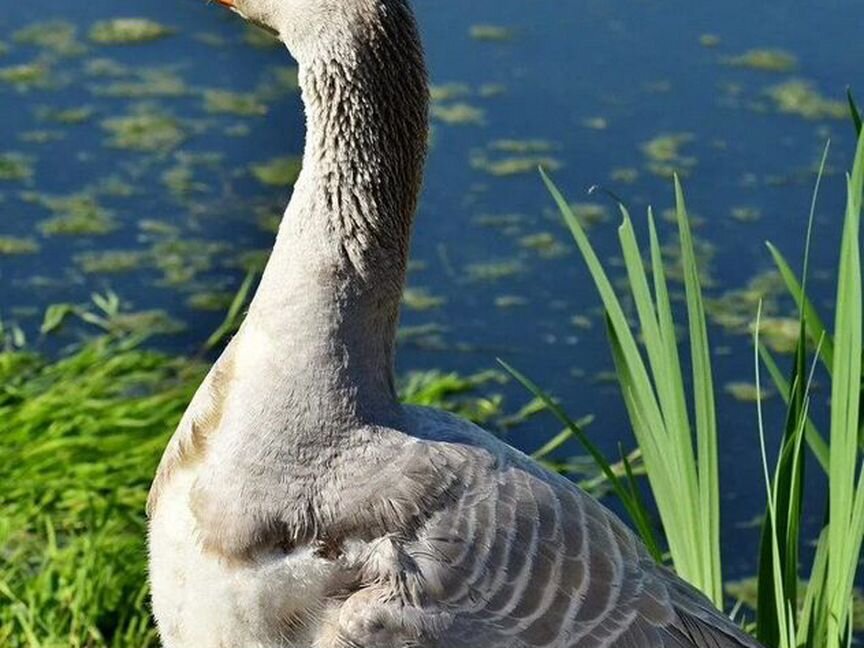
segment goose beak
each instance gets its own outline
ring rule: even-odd
[[[234,0],[215,0],[217,3],[221,5],[230,9],[236,9],[236,5]]]

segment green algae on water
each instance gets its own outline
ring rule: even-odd
[[[682,155],[682,147],[696,139],[692,133],[662,133],[643,143],[640,148],[647,159],[647,167],[650,172],[660,177],[671,178],[677,173],[679,176],[686,177],[697,162],[695,157]]]
[[[246,44],[259,49],[275,49],[281,46],[279,39],[272,34],[249,23],[245,23],[245,28],[243,40]]]
[[[25,181],[31,179],[34,174],[33,163],[32,158],[18,153],[10,152],[0,152],[0,181]]]
[[[36,88],[47,88],[50,84],[50,68],[47,63],[40,61],[29,62],[5,67],[0,67],[0,83],[6,83],[20,90],[24,91]]]
[[[708,33],[699,35],[699,42],[703,47],[710,48],[718,47],[721,43],[721,38],[714,34]]]
[[[36,46],[62,56],[75,56],[83,54],[88,49],[77,40],[77,27],[68,21],[60,20],[52,20],[34,23],[18,30],[11,36],[16,44]]]
[[[456,103],[444,105],[438,104],[433,104],[431,110],[431,116],[435,119],[449,125],[481,125],[485,123],[485,111],[480,108],[464,102],[456,102]]]
[[[546,171],[553,172],[561,168],[563,164],[559,159],[548,156],[515,156],[492,160],[481,154],[471,157],[471,167],[497,177],[505,177],[536,173],[538,168],[542,167]]]
[[[233,302],[235,297],[234,293],[226,291],[209,291],[207,292],[197,292],[188,296],[185,302],[186,306],[194,310],[213,312],[226,312]]]
[[[828,119],[848,119],[848,105],[843,101],[829,99],[820,94],[809,81],[798,79],[793,79],[767,88],[765,93],[772,101],[776,110],[782,113],[790,114],[813,120]]]
[[[186,134],[178,119],[157,109],[148,107],[143,107],[127,115],[107,119],[101,122],[101,127],[111,135],[108,144],[113,148],[125,149],[143,152],[154,152],[167,153],[179,146],[186,138]]]
[[[538,139],[499,139],[491,142],[488,146],[489,150],[522,155],[551,152],[557,148],[554,144],[546,140]]]
[[[441,102],[452,101],[470,96],[471,92],[471,88],[467,84],[461,83],[452,82],[443,84],[431,84],[429,87],[431,102]]]
[[[425,288],[414,288],[406,287],[402,296],[402,303],[407,309],[415,311],[426,311],[436,309],[446,303],[446,298],[432,295]]]
[[[774,395],[774,392],[764,387],[760,388],[752,383],[741,381],[732,381],[724,385],[724,391],[738,401],[751,403],[759,401],[763,401]]]
[[[135,70],[131,79],[117,80],[111,82],[93,86],[90,90],[97,96],[116,98],[136,99],[166,97],[173,98],[185,96],[190,92],[184,79],[177,74],[173,69],[162,67]]]
[[[302,159],[295,156],[288,156],[286,157],[278,157],[266,162],[251,165],[250,169],[253,176],[260,182],[265,185],[279,187],[285,187],[292,186],[298,177],[301,170]]]
[[[558,258],[566,255],[571,251],[569,247],[563,244],[550,232],[539,232],[521,237],[518,241],[520,247],[534,251],[542,258]]]
[[[762,215],[761,210],[755,207],[741,206],[732,207],[730,214],[733,219],[743,223],[748,223],[755,222],[761,219]]]
[[[147,258],[146,252],[138,250],[101,250],[97,251],[90,251],[79,254],[74,257],[74,261],[86,274],[117,274],[135,271],[140,268]]]
[[[502,260],[473,263],[466,266],[465,271],[467,277],[470,281],[481,282],[497,281],[506,278],[512,277],[523,273],[526,269],[523,263],[517,259]]]
[[[36,114],[38,119],[65,125],[79,125],[89,122],[95,114],[95,107],[88,105],[60,109],[44,106],[37,107]]]
[[[244,93],[215,89],[205,90],[204,97],[204,107],[206,112],[217,114],[228,114],[240,116],[262,116],[267,114],[268,110],[267,106],[261,103],[255,93]]]
[[[131,18],[117,18],[109,20],[99,21],[92,26],[89,32],[89,39],[96,43],[104,45],[124,45],[145,43],[160,39],[173,34],[174,30],[150,19],[133,17]]]
[[[784,50],[776,49],[752,49],[740,55],[723,59],[724,64],[735,67],[740,67],[763,71],[781,73],[790,72],[796,69],[799,63],[796,56]]]
[[[504,42],[512,40],[514,36],[513,30],[507,27],[487,24],[478,24],[470,26],[469,33],[470,37],[475,40],[483,41]]]
[[[44,219],[37,225],[45,236],[55,235],[70,236],[93,235],[105,235],[117,229],[118,225],[114,216],[113,212],[101,206],[93,195],[81,193],[64,196],[44,196],[36,194],[28,194],[25,198],[46,208],[55,214],[52,218]]]
[[[9,236],[4,236],[0,235],[0,256],[11,256],[33,254],[37,253],[40,249],[39,243],[34,239],[30,237],[24,238]]]

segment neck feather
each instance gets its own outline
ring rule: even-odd
[[[265,330],[288,378],[287,387],[296,398],[324,399],[320,406],[345,410],[342,414],[364,417],[396,405],[393,377],[393,347],[409,249],[412,220],[420,187],[427,140],[427,79],[413,16],[402,0],[370,4],[376,8],[330,46],[321,46],[299,59],[301,88],[307,117],[307,136],[302,169],[247,321]]]

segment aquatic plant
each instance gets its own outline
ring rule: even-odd
[[[762,340],[761,301],[757,304],[754,331],[755,384],[730,383],[726,389],[733,397],[755,400],[767,498],[759,557],[755,634],[765,645],[780,648],[837,648],[851,644],[856,577],[864,534],[864,471],[859,433],[863,420],[860,398],[862,382],[862,269],[860,255],[860,219],[864,194],[864,135],[859,112],[849,97],[858,136],[855,159],[847,184],[847,202],[837,278],[834,335],[830,335],[807,296],[809,249],[818,192],[827,157],[826,147],[813,197],[800,281],[777,249],[768,245],[784,283],[799,307],[791,377],[786,380]],[[719,546],[719,478],[717,462],[717,420],[706,321],[695,251],[680,182],[674,181],[689,330],[695,435],[690,425],[690,414],[660,244],[652,212],[648,211],[650,285],[629,214],[623,206],[619,236],[627,278],[626,286],[636,311],[635,325],[625,316],[621,301],[584,231],[561,193],[544,173],[544,179],[573,235],[603,302],[617,381],[640,449],[672,563],[677,572],[707,594],[721,610],[724,602]],[[588,450],[621,500],[650,550],[659,558],[661,547],[628,469],[623,480],[565,411],[526,376],[505,365],[536,397],[541,398]],[[810,567],[810,578],[802,583],[800,555],[805,453],[808,449],[828,476],[827,512]],[[763,363],[787,406],[786,422],[775,468],[769,469],[761,404],[769,394],[760,381]],[[810,418],[813,369],[808,364],[808,340],[815,348],[814,364],[821,361],[831,377],[830,431],[826,440]]]
[[[250,170],[253,176],[260,182],[265,185],[279,187],[287,187],[293,185],[300,173],[302,162],[301,158],[295,156],[291,157],[278,157],[265,162],[252,165]]]
[[[90,40],[98,44],[107,45],[124,45],[145,43],[165,37],[174,33],[173,29],[149,19],[132,17],[134,18],[117,18],[98,22],[92,25],[88,35]]]

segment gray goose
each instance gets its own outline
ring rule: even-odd
[[[565,479],[550,473],[475,425],[437,410],[402,406],[395,395],[393,372],[394,339],[411,232],[427,146],[427,80],[419,37],[408,0],[216,0],[279,37],[296,58],[308,125],[303,168],[245,322],[200,386],[163,456],[148,500],[150,576],[153,610],[166,648],[689,648],[753,648],[758,645],[715,609],[705,597],[653,561],[633,533],[609,511]]]

